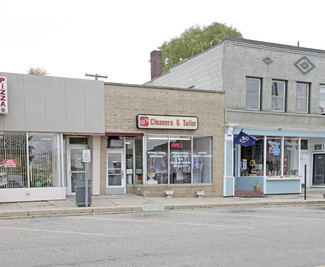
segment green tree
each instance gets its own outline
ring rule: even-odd
[[[27,74],[36,75],[42,75],[44,76],[48,75],[47,71],[45,69],[38,67],[39,68],[31,67],[30,67],[27,73]]]
[[[173,38],[167,42],[165,41],[159,48],[162,53],[162,61],[163,73],[167,72],[170,68],[178,63],[191,57],[214,45],[218,44],[224,36],[230,36],[242,38],[242,34],[234,28],[225,25],[225,24],[215,22],[207,26],[201,27],[198,25],[193,26],[187,29],[178,37]]]

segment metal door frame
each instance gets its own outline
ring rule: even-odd
[[[126,185],[125,166],[125,149],[123,148],[107,148],[106,155],[106,194],[126,194]],[[120,153],[121,155],[121,186],[109,186],[108,181],[108,154],[113,152],[114,153]]]
[[[78,144],[69,144],[69,136],[67,139],[67,194],[70,195],[75,195],[75,192],[72,192],[71,179],[71,160],[70,149],[88,149],[88,145]]]

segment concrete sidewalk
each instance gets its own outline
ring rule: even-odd
[[[261,197],[252,197],[248,198],[240,197],[208,198],[174,198],[152,197],[143,197],[135,195],[120,195],[92,196],[92,203],[90,207],[77,207],[75,196],[68,196],[66,200],[28,202],[8,203],[0,203],[0,219],[13,218],[43,217],[77,215],[137,212],[160,211],[166,210],[210,208],[223,207],[258,207],[274,205],[325,205],[325,199],[323,195],[325,192],[325,188],[312,188],[307,191],[306,200],[304,200],[304,194],[284,195],[269,195]]]

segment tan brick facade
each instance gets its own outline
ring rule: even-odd
[[[127,193],[134,193],[149,196],[165,196],[165,189],[174,189],[174,197],[196,197],[196,191],[201,190],[205,191],[205,195],[214,196],[222,196],[223,187],[224,153],[224,94],[221,92],[186,89],[130,85],[107,83],[105,86],[105,131],[111,133],[135,133],[169,135],[180,135],[209,136],[213,137],[213,164],[214,168],[213,179],[213,185],[192,185],[188,184],[184,185],[143,185],[127,186]],[[197,116],[199,121],[199,128],[196,130],[161,130],[138,129],[136,126],[136,116],[140,114],[172,115],[183,116]],[[100,190],[101,194],[105,194],[106,182],[106,138],[101,138],[101,181]]]

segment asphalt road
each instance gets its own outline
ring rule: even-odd
[[[158,212],[150,212],[88,216],[62,217],[4,220],[0,220],[0,266],[320,266],[325,265],[325,207],[321,206],[295,207],[280,207],[233,209],[217,209]]]

